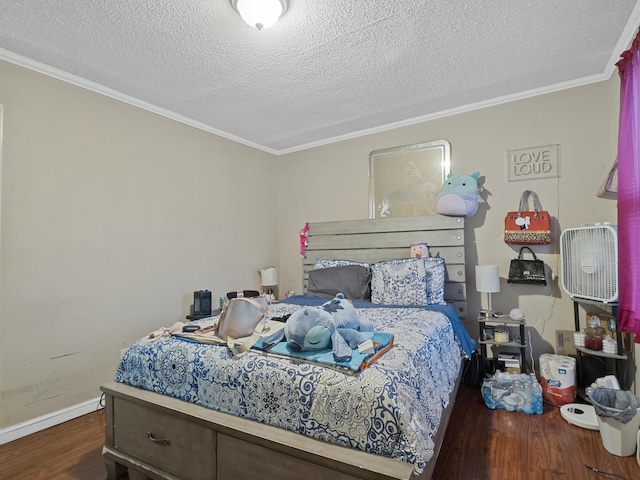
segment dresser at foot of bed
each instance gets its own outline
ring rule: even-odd
[[[128,470],[130,480],[156,479],[187,480],[236,480],[246,478],[258,478],[268,480],[317,480],[330,478],[334,480],[367,480],[412,479],[412,465],[308,438],[298,434],[229,415],[169,397],[110,381],[101,387],[106,399],[106,441],[103,452],[109,478],[116,478]]]

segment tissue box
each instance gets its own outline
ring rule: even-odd
[[[542,388],[533,374],[528,375],[526,374],[504,373],[499,371],[492,378],[483,380],[482,391],[483,398],[488,408],[495,409],[503,409],[509,411],[518,411],[527,414],[543,414],[542,392]]]

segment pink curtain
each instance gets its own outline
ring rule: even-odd
[[[618,313],[620,321],[620,330],[635,333],[635,342],[640,344],[640,166],[640,31],[630,49],[622,54],[622,58],[617,64],[621,80],[620,112],[618,146],[618,197],[619,297]]]

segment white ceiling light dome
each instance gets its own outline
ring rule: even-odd
[[[287,5],[285,0],[231,0],[232,5],[239,13],[244,21],[251,26],[258,29],[267,28],[275,24],[282,14],[286,11]]]

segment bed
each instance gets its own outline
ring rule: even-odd
[[[459,319],[465,317],[464,219],[437,216],[411,217],[309,224],[307,252],[302,264],[303,283],[308,294],[271,305],[271,316],[285,317],[300,308],[319,305],[327,300],[317,297],[319,264],[338,259],[378,267],[405,261],[412,243],[424,242],[430,245],[431,254],[443,258],[446,270],[442,299],[436,306],[390,305],[355,299],[353,303],[359,314],[371,319],[377,331],[393,334],[394,346],[366,368],[320,365],[253,350],[235,357],[226,347],[187,341],[183,338],[141,339],[130,348],[120,364],[115,381],[101,386],[106,398],[106,443],[103,451],[109,476],[114,479],[128,469],[129,479],[299,479],[430,479],[457,391],[463,357],[473,346]]]

